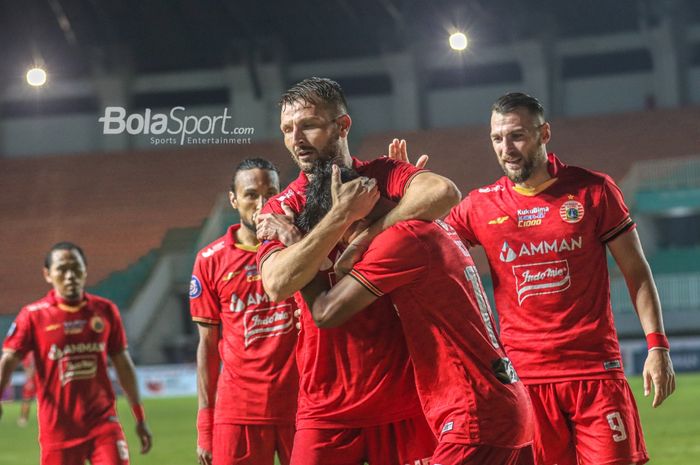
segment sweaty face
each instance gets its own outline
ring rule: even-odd
[[[232,207],[238,211],[240,216],[241,224],[253,232],[257,231],[253,220],[253,216],[266,202],[271,197],[279,193],[279,179],[277,173],[273,171],[255,168],[254,169],[239,171],[236,176],[235,183],[236,193],[230,193],[230,200]]]
[[[87,275],[85,263],[79,253],[74,250],[55,250],[51,256],[51,264],[49,268],[44,268],[44,276],[46,281],[53,286],[56,293],[61,297],[69,301],[77,301],[81,299],[83,295]]]
[[[545,144],[549,137],[549,125],[538,117],[531,115],[526,109],[519,109],[513,112],[504,114],[493,112],[491,119],[491,142],[498,161],[506,176],[512,181],[517,184],[525,182],[535,173],[546,168],[547,161]]]
[[[282,109],[280,127],[284,137],[284,142],[292,157],[301,170],[306,173],[311,173],[316,162],[334,159],[342,159],[342,152],[340,143],[341,133],[339,122],[343,116],[332,114],[330,110],[320,105],[302,102],[297,102],[290,105],[285,105]]]

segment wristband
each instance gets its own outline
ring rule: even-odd
[[[670,348],[669,342],[665,334],[658,332],[653,332],[646,335],[647,344],[648,350],[657,349],[662,349],[669,350]]]
[[[208,407],[206,408],[202,408],[198,410],[197,419],[197,433],[198,431],[197,445],[202,449],[208,451],[212,451],[213,434],[213,430],[214,408]]]
[[[133,404],[131,407],[133,415],[137,423],[143,423],[145,420],[145,412],[143,406],[140,404]]]

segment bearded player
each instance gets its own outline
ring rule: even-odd
[[[229,227],[225,234],[197,253],[190,289],[190,307],[193,320],[197,322],[200,338],[197,353],[199,407],[197,421],[199,463],[205,465],[273,465],[276,451],[282,465],[288,464],[293,442],[298,378],[294,357],[297,332],[294,320],[295,302],[292,298],[279,302],[272,302],[265,293],[256,264],[256,252],[259,247],[253,217],[267,200],[279,193],[278,169],[266,159],[254,158],[242,161],[234,172],[229,195],[231,206],[239,213],[240,223]]]
[[[78,246],[69,242],[61,242],[52,247],[45,260],[44,278],[53,288],[45,297],[23,308],[11,326],[3,346],[3,354],[0,360],[0,392],[8,385],[13,370],[27,352],[34,352],[38,402],[39,438],[42,465],[81,464],[88,460],[94,465],[127,465],[129,461],[128,449],[115,407],[116,400],[107,369],[107,359],[110,359],[136,419],[136,432],[141,444],[141,453],[148,452],[152,441],[140,400],[133,363],[127,350],[126,337],[118,309],[112,302],[84,291],[87,274],[85,256]]]
[[[653,407],[659,406],[676,388],[657,290],[633,223],[619,188],[608,175],[565,164],[545,147],[551,137],[551,128],[537,99],[521,93],[510,93],[497,100],[491,111],[491,143],[505,175],[494,184],[472,191],[449,215],[448,221],[470,245],[483,245],[491,267],[502,338],[507,352],[530,393],[537,420],[535,443],[537,464],[545,465],[643,464],[648,459],[634,397],[626,381],[611,308],[606,249],[611,252],[623,275],[646,336],[649,350],[643,373],[646,396],[654,385]]]
[[[281,100],[281,128],[286,146],[301,170],[300,176],[280,194],[269,201],[259,218],[258,237],[267,240],[257,252],[265,289],[271,297],[278,300],[295,294],[302,310],[297,356],[300,373],[300,388],[295,440],[291,461],[293,465],[345,465],[353,464],[388,465],[421,463],[432,455],[435,440],[421,412],[416,392],[406,346],[395,311],[387,298],[377,300],[372,319],[360,314],[340,327],[329,331],[321,331],[315,327],[309,311],[298,292],[323,268],[327,279],[332,280],[332,260],[340,251],[336,245],[349,224],[367,214],[378,197],[378,184],[383,195],[398,202],[397,207],[375,223],[373,231],[379,232],[400,220],[411,218],[435,219],[446,213],[459,199],[459,193],[452,183],[444,178],[386,158],[365,162],[350,157],[347,138],[352,123],[340,85],[328,79],[311,78],[297,84],[287,91]],[[287,247],[278,238],[287,228],[274,223],[284,215],[283,204],[298,218],[312,218],[316,213],[305,208],[306,200],[320,192],[329,192],[333,198],[332,207],[310,230],[308,221],[299,222],[304,238]],[[362,177],[329,190],[320,189],[319,183],[328,181],[315,177],[314,171],[322,161],[333,169],[354,167]],[[382,181],[376,184],[369,177]]]

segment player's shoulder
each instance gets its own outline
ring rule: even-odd
[[[48,297],[49,296],[45,296],[40,299],[25,305],[20,311],[20,313],[25,313],[30,314],[38,312],[49,308],[53,305]]]
[[[371,175],[372,173],[389,171],[397,167],[409,165],[407,162],[398,161],[385,156],[381,156],[371,160],[360,160],[356,158],[353,158],[353,166],[358,173],[367,175]]]
[[[503,176],[493,183],[486,185],[480,187],[472,190],[466,196],[471,199],[484,198],[495,197],[505,192],[508,188],[507,176]]]
[[[303,172],[300,172],[299,176],[278,194],[269,198],[262,209],[262,213],[272,213],[283,214],[284,212],[281,206],[283,203],[290,207],[295,213],[299,213],[303,208],[305,201],[305,191],[308,180]]]
[[[225,248],[226,242],[226,235],[223,235],[210,243],[198,251],[197,256],[197,260],[207,260],[219,253]]]
[[[615,184],[611,176],[603,172],[573,165],[566,165],[562,170],[561,176],[567,176],[567,183],[578,183],[584,186],[595,187],[602,186],[606,184]]]
[[[116,303],[109,299],[98,295],[89,293],[85,293],[85,297],[86,297],[90,305],[94,308],[104,309],[111,312],[114,311],[119,311]]]

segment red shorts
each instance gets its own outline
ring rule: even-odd
[[[108,434],[103,434],[90,439],[76,446],[65,448],[48,450],[44,448],[41,449],[41,465],[50,465],[83,464],[87,461],[90,461],[91,465],[129,465],[129,453],[126,441],[122,429],[112,431]]]
[[[288,465],[290,458],[295,431],[293,425],[250,425],[216,424],[213,429],[212,448],[212,455],[213,465],[275,465],[274,456],[276,450],[281,465]]]
[[[441,442],[436,449],[430,464],[433,465],[481,465],[485,464],[492,465],[534,465],[534,458],[532,446],[528,446],[517,448],[506,448],[483,445],[470,445]]]
[[[436,439],[423,416],[379,426],[362,428],[314,429],[303,429],[296,432],[290,465],[363,465],[366,461],[370,465],[427,465],[437,444]]]
[[[635,400],[627,381],[623,379],[604,379],[600,380],[582,380],[532,385],[528,386],[536,419],[535,438],[535,457],[537,465],[614,465],[643,464],[649,460],[645,445]]]

